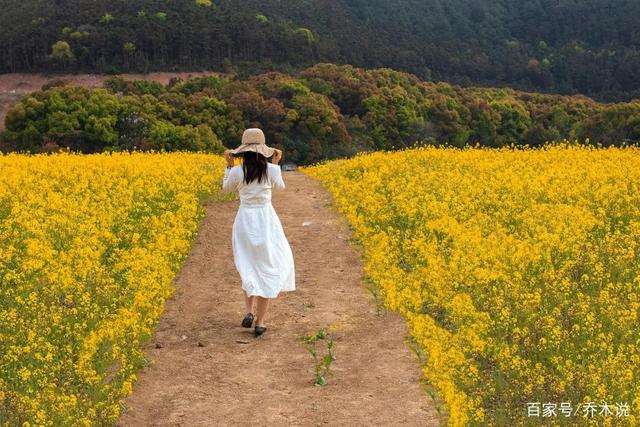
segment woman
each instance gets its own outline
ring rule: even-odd
[[[284,190],[285,186],[278,163],[282,157],[282,151],[266,146],[264,134],[259,128],[245,129],[242,138],[242,143],[237,149],[224,151],[227,164],[224,174],[222,189],[225,192],[238,191],[240,196],[240,205],[232,229],[232,245],[235,265],[241,277],[247,313],[241,323],[243,327],[251,328],[254,318],[254,303],[257,297],[257,315],[254,332],[255,337],[262,335],[266,330],[266,317],[270,299],[277,297],[280,291],[295,291],[294,262],[291,249],[285,235],[280,221],[271,203],[272,189]],[[234,156],[242,153],[243,161],[241,165],[234,166]],[[273,156],[272,163],[267,163],[267,158]]]

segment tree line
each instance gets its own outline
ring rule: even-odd
[[[238,145],[243,131],[246,127],[261,127],[265,132],[268,144],[286,150],[286,160],[306,164],[328,159],[351,156],[362,151],[399,149],[417,144],[500,147],[514,145],[540,146],[554,140],[575,139],[605,146],[631,145],[640,142],[640,101],[617,103],[599,103],[587,97],[554,95],[524,92],[506,88],[468,88],[443,82],[437,83],[421,80],[415,75],[386,68],[366,69],[345,65],[320,63],[293,74],[270,72],[244,77],[232,74],[219,74],[186,80],[174,79],[166,85],[147,81],[133,81],[117,76],[106,79],[104,88],[91,89],[54,82],[23,98],[5,117],[5,130],[0,136],[1,151],[48,152],[66,148],[87,153],[115,150],[192,150],[218,153]]]

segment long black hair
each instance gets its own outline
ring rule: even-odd
[[[264,178],[265,182],[268,179],[267,174],[267,158],[260,153],[250,151],[242,152],[243,160],[242,164],[244,175],[244,180],[247,185],[256,179],[257,179],[260,184]]]

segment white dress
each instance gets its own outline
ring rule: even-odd
[[[295,276],[293,255],[279,219],[271,202],[272,189],[284,190],[285,186],[279,166],[267,162],[268,168],[267,173],[268,179],[258,183],[257,179],[248,185],[244,183],[242,164],[225,169],[222,188],[224,192],[239,191],[240,203],[232,228],[232,246],[235,264],[242,281],[242,287],[249,296],[256,295],[268,298],[276,298],[281,291],[295,291]]]

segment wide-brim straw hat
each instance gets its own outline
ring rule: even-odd
[[[268,147],[265,142],[265,136],[262,130],[258,128],[248,128],[243,132],[241,145],[235,149],[230,151],[233,155],[248,151],[257,152],[267,157],[273,156],[276,148]]]

